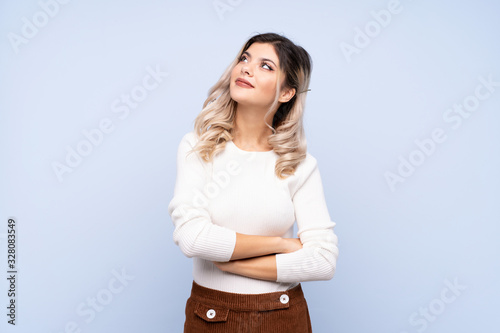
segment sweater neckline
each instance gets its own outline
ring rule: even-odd
[[[253,154],[262,154],[262,155],[266,154],[270,154],[274,153],[274,150],[264,151],[250,151],[244,150],[240,148],[231,140],[226,143],[233,147],[238,151],[242,153]]]

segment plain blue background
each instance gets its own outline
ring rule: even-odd
[[[191,288],[191,260],[184,257],[172,239],[173,225],[166,209],[174,191],[176,147],[184,134],[191,130],[208,92],[243,44],[254,33],[277,32],[303,46],[312,56],[314,66],[305,115],[305,127],[309,151],[318,161],[330,215],[336,224],[340,252],[334,279],[303,283],[315,333],[497,332],[499,328],[500,291],[499,200],[500,79],[499,6],[495,1],[243,1],[72,1],[56,6],[54,0],[1,2],[0,9],[0,154],[0,219],[1,277],[6,273],[6,246],[7,218],[15,217],[18,224],[18,269],[17,326],[6,324],[7,286],[5,277],[0,284],[1,332],[78,332],[182,332],[185,303]],[[153,89],[143,90],[143,80],[153,70],[164,72]],[[100,127],[112,129],[90,144],[83,133]],[[85,154],[69,168],[66,155],[78,148]],[[139,102],[127,108],[120,98],[133,92]],[[66,165],[65,172],[58,177],[53,165]],[[402,177],[390,187],[385,175]],[[489,92],[480,79],[496,81]],[[436,128],[442,142],[429,143]],[[472,111],[454,112],[466,102]],[[121,282],[115,276],[121,272],[128,277]],[[415,141],[426,142],[428,148],[420,148]],[[483,100],[474,97],[477,90]]]

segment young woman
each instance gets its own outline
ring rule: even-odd
[[[178,147],[176,185],[168,209],[175,227],[173,238],[184,254],[193,259],[193,278],[191,294],[186,303],[184,332],[294,332],[301,333],[312,332],[307,303],[302,292],[300,281],[330,280],[335,272],[338,253],[338,240],[333,230],[335,223],[330,220],[316,158],[307,152],[303,124],[303,113],[313,64],[308,53],[285,37],[272,33],[254,35],[246,43],[215,85],[211,88],[202,110],[195,120],[194,130],[184,135]],[[299,239],[293,237],[293,225],[296,220]]]

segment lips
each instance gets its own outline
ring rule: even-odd
[[[248,88],[254,88],[252,84],[248,81],[244,79],[240,78],[238,78],[235,82],[238,86]]]

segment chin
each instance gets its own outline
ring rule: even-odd
[[[242,105],[251,105],[252,103],[246,99],[244,98],[240,98],[236,97],[236,98],[231,97],[237,104]]]
[[[248,97],[250,96],[244,96],[247,95],[243,92],[236,92],[232,89],[230,89],[230,97],[236,102],[240,104],[250,104],[248,103],[252,100]]]

